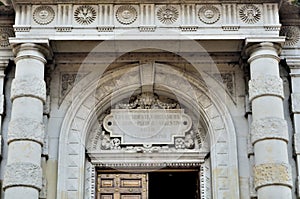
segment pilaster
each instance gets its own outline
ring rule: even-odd
[[[284,118],[283,105],[283,101],[284,97],[282,80],[279,75],[279,59],[278,54],[281,48],[279,44],[271,42],[256,42],[252,43],[251,40],[247,40],[247,52],[249,56],[248,61],[250,65],[250,75],[251,79],[249,82],[249,98],[252,105],[252,116],[253,120],[251,126],[251,142],[254,152],[254,165],[253,169],[254,181],[254,186],[259,199],[275,198],[274,199],[284,198],[288,199],[292,197],[291,189],[292,185],[292,177],[291,170],[288,159],[288,150],[287,146],[288,140],[288,132],[287,123]]]
[[[19,43],[13,44],[14,46],[15,59],[16,67],[15,78],[12,83],[11,93],[12,107],[11,119],[8,131],[8,154],[7,163],[4,176],[4,183],[3,188],[5,191],[5,198],[8,199],[19,198],[38,199],[40,191],[42,187],[42,179],[41,156],[44,137],[43,106],[46,100],[46,85],[44,79],[44,66],[46,62],[46,57],[49,52],[46,45],[31,43]]]
[[[281,56],[286,62],[290,70],[291,86],[291,108],[293,120],[294,132],[294,141],[293,146],[296,157],[297,173],[297,196],[300,197],[300,52],[300,26],[283,26],[281,33],[287,36],[283,51]]]

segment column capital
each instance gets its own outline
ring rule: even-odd
[[[29,58],[29,57],[38,59],[43,62],[46,63],[46,59],[51,59],[53,54],[52,53],[48,39],[20,39],[12,38],[9,40],[11,45],[13,48],[13,53],[14,53],[16,57],[16,61],[19,59],[25,58]]]

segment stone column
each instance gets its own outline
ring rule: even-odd
[[[252,105],[252,115],[253,121],[251,125],[251,142],[254,148],[254,157],[255,165],[253,169],[254,179],[254,184],[259,199],[291,199],[292,195],[291,191],[292,185],[292,178],[290,165],[288,159],[288,151],[287,147],[288,139],[288,132],[287,123],[284,118],[283,103],[283,83],[279,73],[279,60],[278,53],[280,49],[280,46],[276,44],[268,42],[262,42],[264,43],[248,44],[247,52],[250,57],[248,61],[250,65],[250,75],[251,79],[249,82],[249,98]]]
[[[43,113],[43,105],[46,99],[46,87],[44,79],[44,66],[46,62],[45,53],[47,53],[47,49],[40,45],[31,43],[25,43],[16,46],[14,49],[16,56],[15,61],[16,65],[15,78],[12,83],[11,93],[12,107],[11,119],[8,131],[8,157],[5,171],[3,188],[5,191],[5,198],[8,199],[24,198],[29,199],[39,199],[39,192],[42,186],[41,152],[44,136]]]

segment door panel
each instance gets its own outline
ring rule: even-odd
[[[97,199],[147,199],[148,191],[148,175],[146,174],[99,174],[97,180],[97,189],[98,193],[97,195]]]

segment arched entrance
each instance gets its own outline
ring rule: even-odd
[[[100,80],[96,79],[85,88],[96,88],[94,89],[87,89],[76,98],[66,116],[63,124],[60,139],[60,153],[58,167],[60,175],[58,181],[58,198],[84,198],[85,193],[89,196],[95,195],[95,169],[102,168],[127,169],[131,167],[145,170],[169,168],[185,169],[197,168],[200,173],[210,180],[201,184],[201,198],[239,198],[238,183],[238,172],[235,130],[229,113],[226,106],[214,92],[210,91],[204,81],[190,73],[183,73],[174,66],[152,62],[153,77],[143,76],[145,70],[149,70],[149,63],[146,68],[143,64],[125,66],[105,74]],[[115,132],[120,126],[108,127],[116,121],[111,119],[125,116],[119,112],[122,108],[126,110],[131,106],[138,111],[146,108],[137,103],[136,99],[154,106],[149,110],[156,110],[149,114],[154,115],[162,110],[168,114],[172,113],[166,110],[176,110],[173,117],[190,118],[190,121],[182,121],[192,125],[188,128],[176,133],[163,143],[157,142],[159,139],[144,143],[139,143]],[[191,149],[186,144],[176,146],[177,140],[184,143],[185,139],[191,134],[191,130],[193,130],[194,143]],[[132,115],[143,116],[140,112]],[[99,125],[104,128],[99,133]],[[177,102],[180,106],[172,106]],[[105,146],[105,139],[109,140]],[[114,146],[118,150],[111,150]],[[111,141],[116,144],[111,146]],[[210,153],[210,159],[206,159]],[[163,107],[174,107],[167,109]],[[176,113],[180,110],[184,112]],[[88,75],[85,79],[89,79]]]

